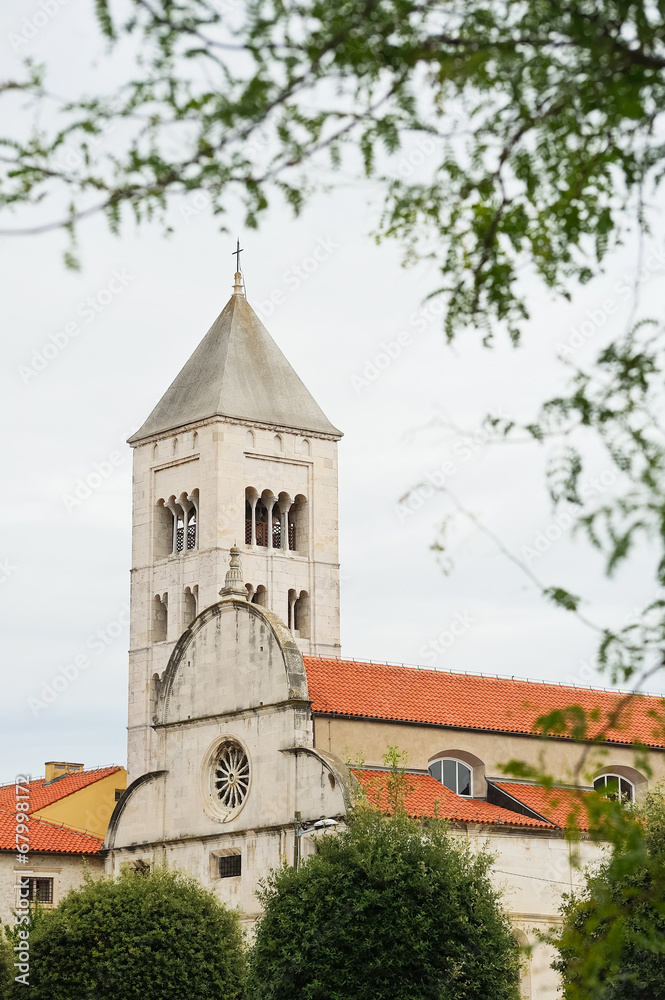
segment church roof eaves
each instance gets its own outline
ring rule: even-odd
[[[343,435],[327,418],[242,294],[234,294],[193,353],[139,430],[127,440],[132,445],[191,424],[218,417],[287,428],[296,431],[339,438]]]
[[[103,843],[102,839],[72,829],[66,826],[57,824],[44,820],[38,820],[29,815],[25,824],[28,828],[27,839],[31,854],[72,854],[92,856],[99,855]],[[16,853],[17,849],[16,838],[17,814],[15,809],[11,810],[0,806],[0,852]]]
[[[361,719],[398,722],[519,735],[534,735],[534,724],[539,717],[575,704],[588,711],[599,710],[601,719],[594,721],[600,734],[624,695],[596,689],[578,688],[485,676],[458,674],[427,669],[305,656],[304,660],[313,712],[319,715],[330,715]],[[603,743],[630,745],[639,742],[656,749],[665,749],[665,739],[652,713],[662,711],[665,700],[657,696],[637,695],[622,710],[619,726],[607,729]],[[559,734],[558,738],[573,739]]]
[[[484,800],[459,796],[428,774],[405,774],[406,790],[404,805],[409,816],[420,818],[440,818],[455,822],[489,825],[514,826],[548,830],[557,830],[556,824],[546,820],[524,815],[489,803]],[[377,806],[385,813],[389,813],[388,783],[391,777],[389,772],[370,769],[352,769],[352,773],[364,790],[370,803]]]

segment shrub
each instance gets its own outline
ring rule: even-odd
[[[344,833],[320,839],[318,853],[306,861],[298,872],[289,867],[275,871],[264,883],[261,898],[265,911],[259,922],[251,955],[249,996],[254,1000],[414,1000],[519,1000],[520,954],[487,873],[492,861],[487,853],[473,853],[465,842],[451,836],[439,820],[423,826],[400,812],[390,819],[369,808],[355,810]]]
[[[30,937],[30,996],[35,1000],[240,1000],[243,994],[245,962],[238,916],[219,903],[212,893],[192,879],[174,871],[159,868],[146,874],[127,869],[116,879],[86,880],[81,888],[69,893],[55,909],[47,912],[36,922]],[[14,996],[24,998],[23,986],[15,986]]]

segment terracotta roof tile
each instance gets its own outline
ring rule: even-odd
[[[104,768],[71,773],[63,776],[46,785],[44,778],[35,779],[29,783],[30,792],[29,799],[30,804],[29,813],[35,812],[121,770],[120,766],[112,766]],[[13,809],[16,796],[15,783],[0,786],[0,808],[5,808]]]
[[[74,854],[91,856],[98,855],[103,843],[102,839],[78,832],[46,821],[29,818],[27,823],[28,833],[23,835],[28,837],[29,853],[43,853]],[[16,834],[17,821],[15,811],[0,808],[0,851],[17,851]]]
[[[547,788],[543,786],[518,783],[493,781],[495,786],[541,816],[563,829],[570,825],[582,830],[587,830],[589,825],[585,807],[585,800],[592,792],[567,788]]]
[[[522,815],[481,800],[464,798],[451,791],[428,774],[407,774],[406,779],[411,789],[405,797],[405,804],[408,814],[415,817],[433,817],[437,815],[441,818],[453,821],[476,823],[484,825],[508,825],[547,829],[555,829],[551,823]],[[367,769],[353,769],[353,773],[364,789],[370,802],[379,806],[384,812],[388,813],[387,786],[390,772]]]
[[[600,713],[595,732],[599,732],[623,695],[613,692],[494,677],[450,673],[416,668],[312,657],[304,657],[310,695],[314,713],[370,718],[508,733],[532,733],[535,719],[554,710],[578,705],[588,711],[596,709]],[[655,696],[637,695],[621,711],[619,722],[607,736],[609,742],[629,744],[638,741],[654,747],[665,747],[665,733],[662,721],[665,699]],[[652,716],[660,714],[661,722]]]

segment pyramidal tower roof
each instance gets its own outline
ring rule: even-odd
[[[341,432],[332,425],[272,338],[245,298],[241,273],[236,272],[233,295],[201,342],[139,430],[128,439],[130,444],[214,416],[237,418],[254,423],[272,424],[303,431],[341,437]]]

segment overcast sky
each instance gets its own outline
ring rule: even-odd
[[[227,235],[193,197],[170,213],[176,233],[166,241],[157,228],[127,228],[115,239],[98,218],[81,228],[82,273],[73,275],[61,266],[61,235],[4,240],[0,243],[3,331],[2,409],[4,476],[0,582],[3,612],[4,686],[0,780],[10,781],[19,770],[40,775],[47,759],[82,761],[87,767],[125,762],[127,659],[126,613],[130,566],[131,452],[124,440],[141,424],[227,302],[231,292],[235,235],[240,233],[248,299],[332,422],[345,432],[340,447],[340,543],[342,570],[342,651],[349,657],[600,686],[593,674],[594,635],[571,616],[545,605],[527,578],[488,539],[459,518],[454,526],[453,571],[444,575],[430,546],[451,503],[435,491],[422,490],[408,507],[398,501],[412,485],[445,475],[460,500],[517,555],[541,548],[530,567],[548,584],[560,584],[588,597],[587,614],[600,624],[618,625],[654,593],[644,551],[611,583],[604,578],[599,557],[583,542],[559,533],[543,487],[546,450],[529,444],[485,445],[480,427],[485,412],[528,419],[538,402],[565,384],[556,350],[590,314],[594,332],[575,357],[589,360],[607,337],[620,331],[632,305],[625,280],[636,271],[633,246],[612,257],[605,276],[580,291],[571,304],[553,301],[535,284],[531,290],[533,313],[521,348],[483,349],[473,332],[452,348],[444,345],[440,320],[422,302],[437,280],[426,268],[403,270],[398,246],[376,246],[369,236],[380,199],[374,187],[351,184],[314,200],[299,221],[277,206],[257,233],[241,230],[241,213],[230,203]],[[85,0],[70,0],[31,43],[30,55],[54,62],[63,87],[94,40]],[[642,285],[643,313],[661,312],[665,258],[661,242],[652,240],[652,277]],[[30,6],[13,0],[0,13],[0,59],[8,69],[14,57],[9,40]],[[90,662],[44,710],[32,703],[81,654]],[[80,505],[67,502],[79,482],[101,467],[100,483]],[[327,247],[327,257],[299,284],[293,275],[317,245]],[[599,496],[615,484],[611,470],[600,462],[588,480]],[[61,332],[73,322],[80,332],[66,344]],[[280,306],[265,307],[274,291],[283,293]],[[604,309],[608,299],[617,307],[609,317]],[[451,644],[450,626],[460,633]]]

